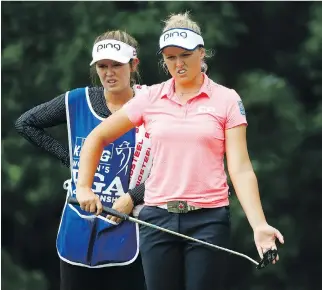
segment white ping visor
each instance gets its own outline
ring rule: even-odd
[[[113,60],[122,63],[127,63],[132,59],[137,57],[136,49],[129,45],[123,42],[111,39],[100,41],[94,45],[92,53],[92,58],[93,58],[90,64],[91,66],[95,63],[100,60],[107,59]]]
[[[175,28],[165,31],[161,36],[159,42],[159,48],[160,46],[158,53],[161,53],[164,48],[171,46],[173,46],[185,49],[191,51],[195,49],[199,46],[204,46],[204,42],[202,36],[199,34],[189,29],[181,28]]]

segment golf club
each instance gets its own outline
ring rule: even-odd
[[[264,253],[263,259],[258,262],[246,255],[229,249],[212,244],[201,240],[197,239],[172,231],[165,228],[154,225],[155,224],[148,223],[132,217],[126,214],[121,213],[111,208],[103,206],[103,212],[110,215],[126,220],[142,225],[166,232],[170,234],[175,235],[181,237],[185,239],[191,240],[207,246],[231,253],[232,254],[242,257],[250,261],[255,264],[257,269],[262,269],[275,260],[277,256],[277,249],[272,250],[268,250],[268,251]],[[68,203],[74,205],[79,205],[79,203],[75,197],[68,197]]]

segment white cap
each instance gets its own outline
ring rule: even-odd
[[[202,36],[199,34],[189,29],[183,28],[174,28],[166,31],[162,34],[159,40],[159,49],[158,53],[162,52],[163,49],[170,46],[173,46],[185,49],[191,51],[195,49],[199,46],[204,46],[204,42]]]
[[[117,40],[111,39],[106,39],[108,40],[103,40],[96,43],[93,48],[92,54],[92,58],[93,58],[90,64],[91,66],[95,63],[100,60],[107,59],[113,60],[122,63],[127,63],[132,59],[137,57],[136,49],[129,45],[123,42]]]

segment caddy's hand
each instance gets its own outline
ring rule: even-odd
[[[117,199],[114,203],[112,209],[114,209],[121,213],[128,214],[130,214],[132,211],[134,207],[134,205],[132,199],[128,193],[126,193]],[[121,219],[117,217],[109,215],[107,217],[108,219],[117,223],[121,222]]]

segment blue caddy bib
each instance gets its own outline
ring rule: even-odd
[[[83,210],[78,206],[69,205],[66,201],[63,211],[56,243],[58,254],[61,259],[71,264],[88,267],[103,267],[129,264],[135,260],[138,254],[138,225],[127,221],[118,224],[111,222],[102,216],[96,216]],[[135,129],[133,129],[105,148],[96,171],[92,189],[100,198],[103,205],[111,207],[117,198],[128,191],[131,167],[135,145]],[[65,97],[69,140],[69,149],[71,161],[71,180],[67,196],[71,194],[75,197],[75,182],[77,182],[80,152],[85,139],[94,128],[104,120],[95,113],[90,103],[88,92],[88,88],[81,88],[67,92]]]

